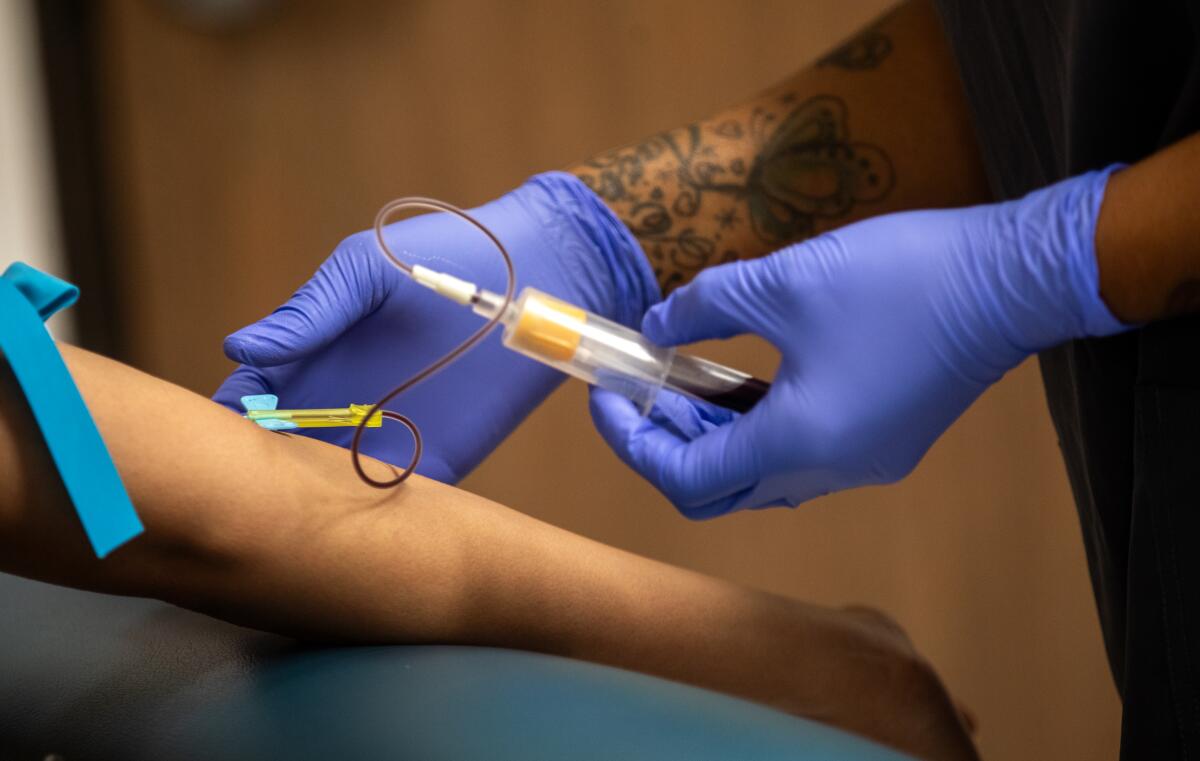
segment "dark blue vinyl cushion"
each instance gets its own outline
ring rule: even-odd
[[[690,759],[795,759],[801,761],[902,761],[902,756],[825,726],[722,695],[626,671],[549,656],[487,648],[406,646],[314,648],[148,600],[112,597],[56,587],[0,574],[0,759],[61,756],[65,761],[167,759],[417,759],[424,761],[582,759]]]

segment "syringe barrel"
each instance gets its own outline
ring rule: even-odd
[[[675,350],[657,346],[637,332],[532,288],[524,288],[506,317],[503,341],[507,347],[594,385],[617,392],[630,399],[644,415],[651,408],[672,366]]]
[[[657,346],[638,332],[531,288],[522,291],[504,319],[503,343],[510,348],[587,382],[625,395],[646,415],[664,386],[682,394],[741,412],[749,410],[769,390],[769,384],[736,370],[699,358],[677,353],[673,348]]]

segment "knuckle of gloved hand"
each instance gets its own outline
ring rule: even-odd
[[[698,490],[694,484],[690,483],[685,479],[674,473],[665,473],[660,481],[662,491],[677,509],[685,514],[703,503]]]
[[[769,302],[774,312],[791,320],[797,319],[815,304],[828,297],[830,286],[826,281],[824,265],[818,260],[820,253],[810,248],[796,248],[784,256],[777,256],[770,262],[769,272],[764,278],[760,289],[763,300]]]
[[[661,490],[678,510],[685,515],[703,505],[707,499],[698,482],[697,474],[687,461],[682,457],[682,450],[676,450],[661,465],[655,479]]]
[[[873,447],[868,451],[860,452],[855,461],[859,464],[862,474],[860,481],[862,485],[887,485],[901,481],[913,471],[921,458],[902,447]]]
[[[375,253],[376,244],[373,230],[364,230],[350,235],[341,240],[334,249],[330,258],[360,258]]]
[[[334,277],[344,283],[349,292],[354,293],[359,301],[368,304],[372,309],[380,305],[392,291],[401,276],[398,270],[387,263],[372,228],[352,234],[341,241],[322,267],[329,277]]]
[[[810,241],[790,245],[763,259],[761,265],[763,272],[764,278],[773,283],[784,283],[792,281],[797,270],[802,264],[805,257],[811,255]]]
[[[689,521],[697,523],[709,521],[716,515],[712,510],[708,509],[708,505],[682,506],[676,504],[675,507],[680,514]]]
[[[697,303],[715,301],[719,303],[725,301],[720,295],[730,278],[737,279],[737,268],[742,262],[734,262],[729,264],[704,270],[696,276],[681,297],[687,297]]]
[[[763,279],[759,271],[759,262],[749,261],[735,261],[704,270],[695,277],[693,284],[695,298],[709,308],[727,306],[732,294],[738,294],[743,298],[758,296],[763,284]]]
[[[834,263],[848,256],[849,251],[843,237],[832,230],[795,244],[785,249],[787,257],[780,257],[779,263],[784,269],[783,275],[794,277],[796,270],[810,266],[813,262]]]
[[[732,505],[729,498],[719,497],[714,499],[710,493],[685,503],[675,499],[671,499],[672,504],[683,517],[692,522],[706,522],[731,511]]]
[[[897,448],[896,450],[899,454],[898,460],[895,465],[892,472],[892,483],[903,479],[912,473],[923,458],[925,449],[915,449]]]

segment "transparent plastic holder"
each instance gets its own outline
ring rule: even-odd
[[[632,401],[643,415],[649,412],[666,380],[675,356],[675,349],[657,346],[637,332],[532,288],[524,288],[510,308],[510,314],[505,316],[502,340],[507,347],[593,385],[619,393]]]

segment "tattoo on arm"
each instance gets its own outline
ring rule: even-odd
[[[817,62],[817,66],[830,66],[855,71],[874,69],[892,52],[892,38],[881,29],[896,11],[886,14],[860,33],[822,57]]]
[[[832,66],[849,70],[864,70],[877,68],[882,61],[892,50],[892,39],[885,34],[876,30],[868,30],[819,59],[817,66]]]
[[[796,93],[782,93],[756,106],[745,119],[732,118],[695,124],[593,158],[574,170],[579,178],[611,206],[640,241],[665,293],[706,267],[765,252],[817,233],[820,222],[845,217],[857,204],[878,201],[887,196],[896,182],[891,161],[880,147],[851,139],[845,102],[831,95],[818,95],[798,103]]]

